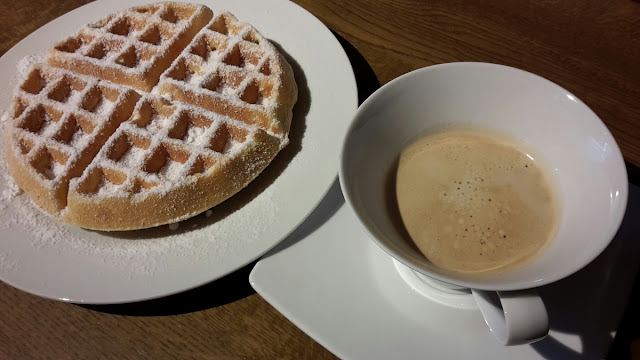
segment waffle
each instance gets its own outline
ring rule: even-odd
[[[47,54],[46,63],[37,63],[25,73],[15,92],[6,129],[6,161],[14,179],[36,204],[58,219],[86,228],[101,230],[126,230],[146,228],[179,221],[204,211],[232,196],[256,177],[288,142],[288,134],[297,91],[291,68],[274,46],[254,29],[228,13],[215,14],[205,6],[176,3],[158,3],[132,8],[106,17],[81,29],[75,34],[54,45]]]
[[[79,30],[76,34],[56,44],[48,53],[48,62],[52,65],[136,88],[143,91],[150,91],[156,84],[161,74],[190,42],[193,37],[212,17],[212,11],[204,6],[175,3],[166,3],[131,8],[120,13],[108,16]]]
[[[174,222],[192,216],[226,199],[237,191],[237,184],[244,184],[259,174],[281,148],[281,139],[255,126],[249,126],[241,121],[179,102],[174,102],[158,96],[146,95],[138,102],[131,118],[119,127],[80,177],[72,181],[68,205],[68,220],[92,228],[98,227],[107,217],[109,222],[147,227],[155,225],[155,217],[149,218],[148,213],[165,213]],[[96,218],[95,213],[105,214]],[[133,201],[135,206],[128,205]]]
[[[22,84],[16,89],[6,139],[6,159],[10,171],[19,186],[28,193],[33,201],[42,208],[52,214],[57,214],[67,206],[67,195],[70,179],[79,176],[116,128],[128,118],[139,97],[135,91],[93,78],[80,76],[43,65],[38,65],[31,70]]]
[[[158,87],[158,91],[171,97],[212,111],[240,119],[249,119],[255,125],[278,134],[288,133],[291,117],[287,115],[295,102],[297,89],[292,86],[277,86],[288,83],[289,72],[281,68],[289,64],[271,55],[279,53],[274,46],[270,43],[251,26],[240,22],[230,13],[222,13],[216,17],[198,33],[190,45],[161,77]]]

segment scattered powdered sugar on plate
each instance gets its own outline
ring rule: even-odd
[[[2,114],[2,116],[0,118],[0,123],[5,123],[9,118],[9,113],[6,111],[5,110]]]
[[[32,66],[37,63],[41,63],[42,62],[44,57],[41,55],[29,55],[20,59],[17,64],[17,72],[19,76],[21,76],[26,75]]]
[[[6,177],[6,187],[2,190],[1,194],[0,203],[0,210],[7,208],[10,203],[19,195],[22,194],[22,191],[8,175],[7,173],[3,173],[3,176]]]
[[[19,269],[19,265],[17,261],[11,252],[3,253],[1,249],[0,250],[0,270],[3,271],[9,272],[13,271],[17,271]]]
[[[0,203],[0,209],[3,209],[7,207],[7,203],[8,205],[14,198],[22,193],[22,190],[18,188],[18,187],[12,180],[11,183],[7,184],[7,188],[5,188],[2,192],[2,197]]]

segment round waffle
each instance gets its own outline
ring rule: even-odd
[[[13,178],[37,205],[59,219],[85,228],[101,230],[125,230],[145,228],[178,221],[195,215],[225,200],[243,188],[261,172],[287,143],[293,107],[297,98],[297,89],[291,68],[275,47],[250,25],[239,21],[229,13],[214,14],[207,6],[179,3],[158,3],[131,8],[108,16],[84,27],[49,50],[45,62],[36,64],[26,71],[15,92],[6,130],[6,159]]]

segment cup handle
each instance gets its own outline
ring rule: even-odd
[[[503,345],[514,345],[527,344],[540,340],[546,336],[549,330],[548,315],[544,304],[537,292],[530,290],[500,292],[471,289],[472,293],[485,321],[493,334]]]

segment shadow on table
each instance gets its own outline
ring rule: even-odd
[[[586,267],[575,274],[565,279],[540,288],[539,293],[544,300],[548,310],[551,331],[576,338],[581,345],[581,351],[577,352],[564,345],[552,334],[543,340],[531,345],[544,359],[574,359],[595,358],[626,359],[630,358],[629,348],[631,343],[639,334],[639,309],[640,285],[637,278],[632,289],[628,285],[634,283],[640,259],[640,224],[640,187],[633,185],[638,183],[638,168],[627,163],[630,184],[627,210],[619,231],[605,251]],[[600,299],[597,301],[580,301],[588,298]]]
[[[607,359],[631,359],[631,344],[635,341],[637,342],[640,337],[640,301],[640,278],[637,273],[631,294],[628,299],[626,308],[617,332],[612,344],[607,355]],[[626,164],[629,182],[634,185],[640,187],[640,168],[628,162]],[[632,198],[630,193],[628,208],[631,208]],[[640,234],[636,232],[635,241],[640,240]],[[639,216],[634,221],[638,223]]]
[[[242,299],[255,293],[246,279],[256,262],[252,262],[244,267],[222,278],[202,286],[180,293],[156,299],[131,303],[107,305],[77,305],[92,310],[112,314],[134,316],[160,316],[181,314],[199,311],[219,306]]]
[[[155,316],[172,315],[193,312],[219,306],[242,299],[255,293],[247,280],[256,260],[242,268],[220,279],[185,292],[156,299],[133,303],[106,305],[78,305],[91,310],[114,314],[134,316]],[[303,239],[322,225],[337,211],[344,202],[339,183],[336,178],[324,198],[307,219],[298,227],[272,251],[279,251],[294,244]],[[346,40],[337,33],[333,32],[350,60],[356,78],[358,93],[359,105],[380,86],[377,77],[362,55]],[[301,97],[304,106],[297,105],[294,109],[294,122],[305,123],[297,118],[305,117],[309,110],[311,102],[303,71],[296,61],[287,56],[287,60],[291,63],[296,75],[296,81],[304,80]],[[261,184],[256,191],[248,191],[244,190],[236,196],[249,192],[247,196],[251,198],[264,189],[265,185]],[[306,125],[302,125],[301,129],[295,130],[292,122],[292,131],[301,139]],[[285,154],[288,160],[300,150],[296,147],[293,154]],[[289,161],[277,169],[278,174],[283,171]],[[238,210],[235,206],[230,212]],[[325,69],[328,73],[332,69]],[[261,175],[257,180],[265,177]],[[253,183],[248,188],[254,187]]]

